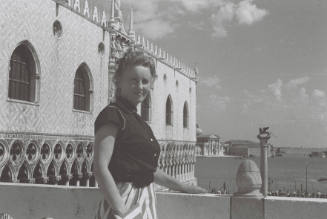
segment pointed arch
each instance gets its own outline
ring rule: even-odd
[[[172,126],[173,124],[173,104],[172,99],[170,95],[168,95],[166,102],[166,125],[168,125]]]
[[[77,110],[87,111],[91,111],[91,109],[93,98],[93,80],[90,69],[86,63],[82,63],[78,68],[76,71],[74,81],[74,93],[73,104],[73,108]]]
[[[141,117],[142,117],[144,121],[151,121],[151,98],[150,94],[148,94],[145,100],[142,102],[141,107]]]
[[[17,178],[20,183],[28,183],[29,181],[29,177],[27,176],[29,176],[27,164],[26,163],[22,163],[24,164],[20,167]]]
[[[79,178],[79,170],[78,161],[75,159],[72,165],[70,173],[72,178],[70,179],[69,184],[70,185],[77,185],[77,182]]]
[[[11,99],[21,100],[31,102],[36,102],[38,101],[40,70],[39,60],[34,48],[30,42],[26,41],[22,41],[14,50],[11,56],[10,61],[9,76],[8,97]]]
[[[0,181],[3,182],[13,182],[13,172],[9,166],[8,163],[3,169],[0,177]]]
[[[59,172],[60,177],[60,181],[57,183],[60,185],[66,185],[69,179],[68,168],[68,162],[65,160],[61,165]]]
[[[42,167],[41,161],[39,161],[37,165],[35,167],[33,173],[33,177],[35,181],[36,184],[43,184],[44,182],[44,180],[42,172],[43,172]]]
[[[52,184],[52,185],[57,183],[56,175],[56,171],[55,167],[54,160],[52,160],[48,168],[47,173],[48,180],[48,184]]]
[[[184,102],[183,111],[183,128],[188,128],[189,126],[189,112],[188,105],[187,101]]]

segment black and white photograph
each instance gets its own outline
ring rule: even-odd
[[[327,0],[98,0],[0,0],[0,219],[327,219]]]

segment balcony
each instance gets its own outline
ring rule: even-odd
[[[88,219],[93,218],[98,203],[103,197],[96,184],[93,180],[92,165],[93,160],[92,141],[80,141],[75,142],[67,141],[67,143],[49,145],[48,151],[44,145],[32,144],[23,145],[18,142],[8,145],[3,140],[0,145],[0,166],[1,180],[7,182],[0,182],[0,218],[29,219],[53,218],[58,219]],[[325,219],[327,214],[327,199],[315,198],[283,197],[264,196],[259,190],[262,186],[261,177],[259,169],[253,161],[245,160],[240,166],[236,175],[237,193],[227,195],[207,194],[195,195],[170,192],[165,192],[157,188],[157,211],[160,219],[200,219],[204,218],[231,219],[300,219]],[[171,175],[187,183],[194,183],[195,144],[191,142],[169,142],[161,141],[161,155],[159,159],[159,167]],[[43,167],[38,170],[39,163]],[[58,146],[62,146],[61,151]]]
[[[194,195],[177,193],[157,192],[158,206],[157,204],[158,216],[161,219],[200,219],[204,218],[217,219],[299,219],[325,219],[327,214],[327,199],[305,198],[271,197],[262,198],[225,195]],[[88,219],[93,218],[98,201],[103,197],[98,188],[80,187],[73,187],[46,185],[26,184],[0,183],[0,213],[6,213],[15,219],[39,219],[43,218],[66,219]]]

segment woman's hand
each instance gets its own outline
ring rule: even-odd
[[[201,187],[193,185],[190,185],[184,184],[183,189],[184,192],[192,194],[196,194],[207,193],[209,192],[205,189]]]
[[[204,193],[208,193],[209,192],[205,189],[197,186],[192,185],[188,185],[183,183],[167,174],[161,170],[159,169],[158,168],[154,174],[154,182],[158,184],[166,187],[173,190],[187,193],[196,194]]]

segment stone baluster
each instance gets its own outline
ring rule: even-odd
[[[185,143],[184,148],[183,160],[184,176],[184,180],[187,181],[188,179],[186,178],[188,178],[187,174],[188,176],[187,165],[187,146]]]
[[[183,180],[183,173],[182,169],[183,161],[183,144],[180,144],[179,149],[180,150],[179,155],[179,171],[180,175],[179,177],[182,182]]]
[[[178,180],[180,176],[179,169],[179,162],[180,164],[179,159],[179,146],[177,143],[176,148],[175,155],[176,153],[175,162],[176,173],[176,177]]]
[[[179,179],[180,179],[180,145],[178,144],[176,148],[177,149],[176,153],[177,151],[176,156],[176,167],[177,171],[176,178]]]

